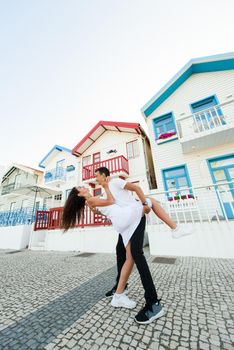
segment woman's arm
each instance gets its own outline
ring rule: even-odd
[[[95,197],[91,197],[87,199],[87,203],[93,207],[100,206],[106,206],[114,204],[114,198],[111,193],[109,189],[108,183],[105,183],[102,185],[105,190],[106,194],[107,194],[107,198],[106,199],[102,199]]]
[[[90,210],[96,214],[101,214],[99,210],[98,210],[94,207],[91,206],[91,204],[90,206],[86,200],[86,204],[90,209]]]

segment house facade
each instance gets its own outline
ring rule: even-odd
[[[148,138],[141,126],[137,123],[132,123],[99,121],[92,129],[73,149],[72,153],[80,158],[81,169],[79,182],[89,184],[92,189],[94,195],[100,194],[100,188],[95,180],[95,169],[99,167],[104,166],[110,170],[111,176],[124,178],[128,181],[136,183],[142,187],[144,191],[148,193],[150,188],[156,188],[156,182],[154,172],[153,162]]]
[[[79,180],[79,175],[80,169],[79,164],[80,160],[72,154],[71,150],[62,146],[56,145],[46,154],[46,156],[40,161],[39,165],[43,170],[43,181],[42,179],[43,186],[48,187],[55,189],[60,192],[52,197],[49,195],[45,200],[44,208],[58,207],[62,207],[72,187],[76,186]]]
[[[19,164],[13,164],[3,173],[1,182],[0,191],[0,212],[12,212],[18,210],[27,208],[32,206],[33,199],[19,193],[15,190],[28,186],[41,185],[43,181],[43,172],[39,170],[35,169]],[[40,205],[40,201],[38,201],[37,206],[39,209]]]
[[[214,225],[208,226],[214,229],[217,222],[227,222],[232,226],[234,217],[234,98],[234,53],[190,60],[141,110],[147,123],[155,170],[158,187],[156,196],[162,202],[173,217],[182,222],[209,223]]]
[[[139,123],[127,123],[121,122],[99,121],[87,134],[72,150],[67,166],[71,163],[72,159],[76,158],[78,166],[74,174],[76,174],[75,181],[69,182],[63,179],[63,184],[60,180],[60,190],[68,194],[70,189],[75,186],[84,184],[90,188],[90,192],[95,196],[102,195],[103,188],[97,184],[95,178],[95,169],[104,166],[108,168],[112,177],[119,177],[141,186],[145,193],[149,193],[149,189],[156,189],[156,183],[149,140],[147,136]],[[67,250],[77,250],[103,252],[110,252],[114,251],[116,242],[117,234],[106,218],[101,215],[95,214],[86,208],[80,224],[75,228],[64,234],[61,226],[62,206],[65,203],[62,201],[60,207],[56,206],[48,211],[40,211],[35,222],[35,230],[30,245],[30,249]],[[46,157],[39,165],[46,166],[44,176],[47,180],[47,173],[53,173],[57,163],[63,158],[62,153],[56,155],[56,158]]]

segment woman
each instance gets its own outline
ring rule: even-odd
[[[63,212],[62,224],[65,231],[75,226],[80,220],[85,205],[88,205],[92,210],[97,212],[106,216],[111,220],[115,230],[121,234],[126,251],[126,260],[122,268],[117,288],[111,302],[112,306],[119,307],[120,305],[123,307],[132,308],[136,307],[136,303],[128,298],[124,293],[125,287],[132,270],[134,262],[131,252],[130,239],[142,218],[145,214],[149,212],[151,207],[155,214],[159,216],[158,213],[159,206],[155,199],[151,198],[147,198],[148,206],[143,206],[141,202],[136,200],[130,205],[123,207],[115,204],[114,199],[109,189],[108,182],[104,181],[101,186],[105,189],[107,197],[105,200],[97,197],[92,196],[88,189],[84,187],[74,187],[70,193],[64,207]],[[170,219],[171,225],[175,228],[176,224]],[[118,300],[121,295],[121,303]],[[169,218],[166,223],[168,224]]]

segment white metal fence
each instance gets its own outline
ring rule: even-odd
[[[206,222],[210,223],[215,222],[229,222],[234,219],[234,181],[230,182],[225,182],[205,186],[184,188],[179,189],[173,189],[169,191],[161,192],[151,195],[151,197],[155,198],[167,212],[174,221],[178,223],[201,223]],[[158,224],[162,223],[160,219],[152,212],[148,215],[148,224]]]

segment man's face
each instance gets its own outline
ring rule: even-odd
[[[100,174],[100,173],[98,170],[95,174],[96,178],[96,182],[97,181],[99,185],[105,181],[106,179],[106,178],[105,174]]]

